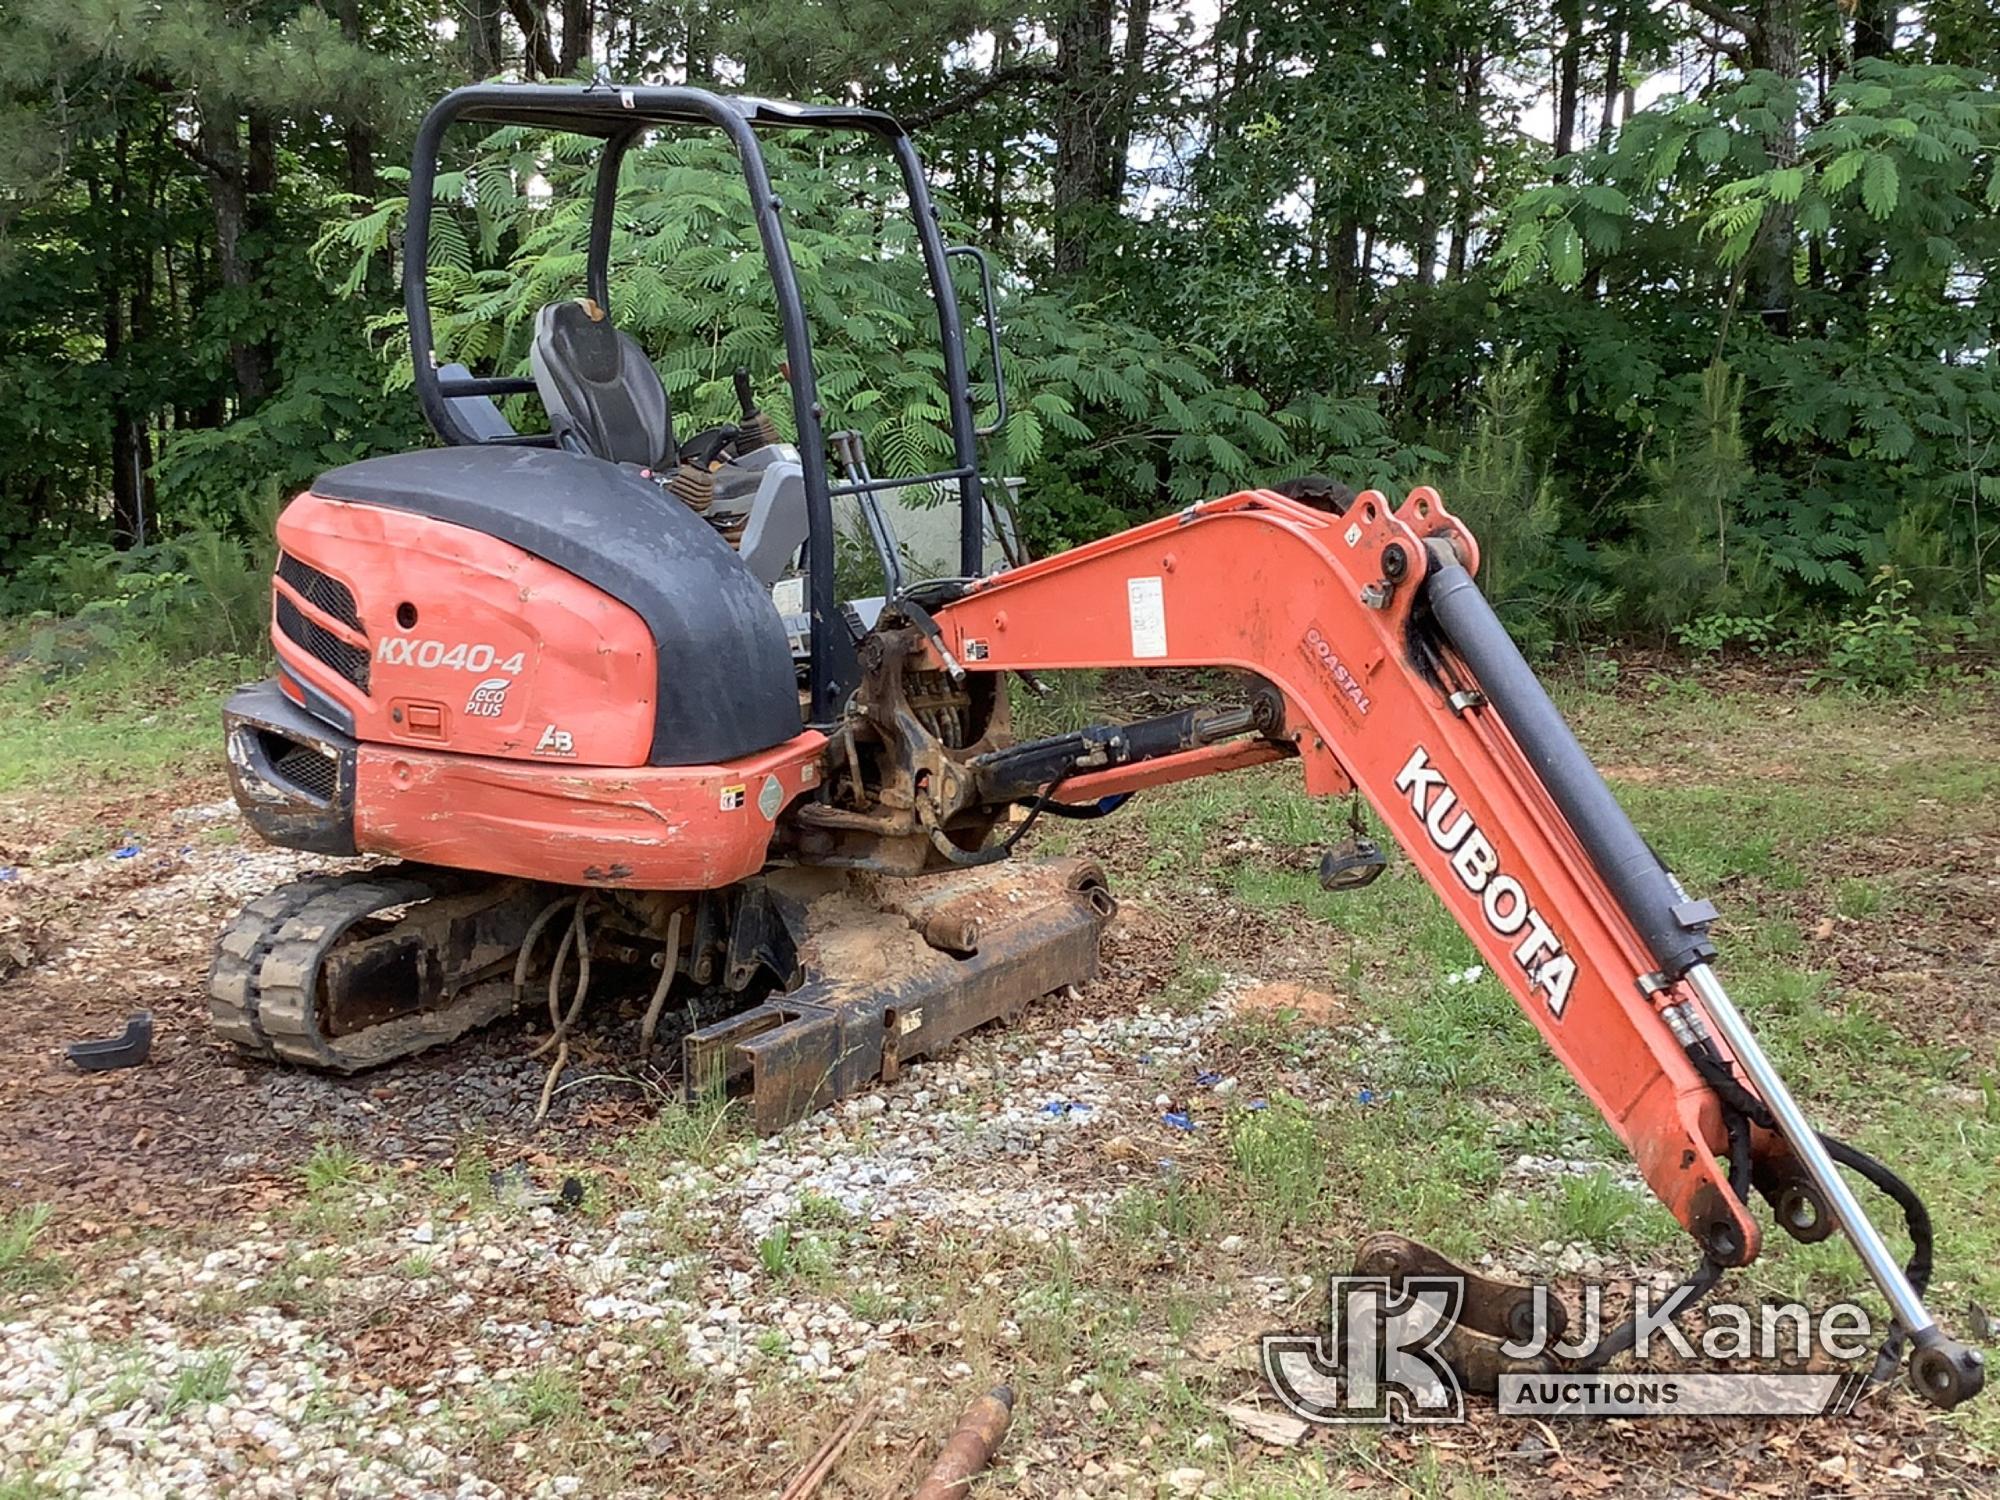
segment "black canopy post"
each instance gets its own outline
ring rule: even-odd
[[[587,290],[591,298],[609,314],[611,308],[609,289],[610,243],[614,226],[619,177],[626,151],[640,132],[636,126],[608,139],[599,161],[594,187],[590,233],[587,255]]]

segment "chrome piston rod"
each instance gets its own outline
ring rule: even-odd
[[[1867,1215],[1746,1022],[1711,968],[1705,963],[1690,967],[1685,976],[1714,1026],[1768,1108],[1797,1159],[1892,1308],[1899,1325],[1914,1341],[1936,1326],[1917,1291]]]

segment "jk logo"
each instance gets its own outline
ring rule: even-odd
[[[1403,1277],[1401,1290],[1392,1292],[1385,1276],[1330,1276],[1330,1338],[1310,1333],[1265,1334],[1259,1341],[1263,1374],[1284,1405],[1299,1417],[1313,1422],[1355,1424],[1460,1422],[1464,1419],[1464,1394],[1439,1349],[1455,1325],[1464,1300],[1464,1281],[1455,1277]]]

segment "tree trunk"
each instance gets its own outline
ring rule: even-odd
[[[1753,278],[1761,315],[1767,327],[1782,336],[1789,333],[1794,287],[1795,205],[1774,203],[1765,219]],[[1798,89],[1802,81],[1796,0],[1763,0],[1758,9],[1755,28],[1747,38],[1751,68],[1769,70]],[[1773,95],[1774,123],[1767,136],[1767,149],[1775,168],[1795,167],[1800,161],[1797,92]]]
[[[684,11],[686,30],[685,57],[684,67],[686,82],[690,85],[703,85],[713,81],[715,69],[715,51],[712,32],[707,25],[707,12],[705,8],[690,7]]]
[[[132,392],[129,388],[121,390],[117,404],[122,434],[115,434],[113,463],[130,474],[130,536],[136,545],[155,538],[151,426],[155,416],[150,399],[142,392]],[[157,335],[155,251],[147,236],[129,248],[128,278],[130,288],[126,326],[132,344],[143,351]],[[155,177],[145,207],[148,218],[157,223],[158,183]]]
[[[1443,195],[1427,179],[1414,245],[1415,279],[1419,285],[1427,287],[1433,284],[1436,278],[1437,256],[1439,228],[1436,207]]]
[[[1121,66],[1121,84],[1117,123],[1111,147],[1110,196],[1114,202],[1122,201],[1126,185],[1132,128],[1138,100],[1145,85],[1147,44],[1149,40],[1151,0],[1129,0]]]
[[[529,79],[558,77],[558,63],[551,46],[548,21],[544,0],[507,0],[507,6],[524,36],[524,71]]]
[[[464,0],[464,18],[461,34],[464,43],[467,73],[473,81],[489,79],[501,73],[505,65],[505,39],[502,22],[504,7],[503,0]]]
[[[1357,298],[1358,267],[1357,260],[1358,219],[1350,212],[1343,212],[1334,225],[1328,245],[1327,269],[1334,324],[1343,329],[1352,328]]]
[[[1897,24],[1897,0],[1859,0],[1854,9],[1853,55],[1858,59],[1866,57],[1887,59],[1893,54]]]
[[[593,28],[593,0],[564,0],[558,70],[563,78],[575,77],[580,65],[590,63]]]
[[[222,291],[239,295],[238,321],[229,344],[229,360],[241,410],[248,411],[264,400],[269,388],[268,359],[262,344],[241,332],[241,313],[255,297],[244,239],[249,223],[249,166],[244,149],[240,122],[233,106],[204,101],[197,105],[200,144],[207,176],[215,228],[216,267]]]
[[[1116,128],[1110,61],[1114,0],[1069,0],[1057,26],[1056,150],[1052,197],[1055,272],[1062,277],[1082,271],[1100,214],[1111,194],[1110,160]]]
[[[1558,59],[1557,96],[1554,142],[1555,156],[1559,159],[1573,151],[1579,98],[1582,39],[1581,0],[1557,0],[1557,14],[1562,28],[1563,40]]]
[[[351,120],[343,128],[343,146],[346,159],[346,176],[348,191],[364,199],[373,200],[379,193],[375,169],[375,142],[373,132],[364,124]],[[333,8],[344,39],[357,48],[366,46],[359,0],[334,0]]]
[[[112,394],[107,445],[111,505],[110,518],[114,545],[129,548],[143,538],[143,463],[134,463],[131,442],[135,426],[129,406],[130,371],[125,368],[130,327],[126,296],[127,238],[123,231],[131,216],[127,190],[128,136],[122,128],[116,134],[112,155],[117,171],[105,185],[94,176],[86,180],[86,191],[96,218],[107,218],[120,229],[101,249],[94,263],[100,306],[102,351],[98,365]]]
[[[1007,193],[1010,163],[1006,129],[997,119],[990,127],[992,183],[989,205],[989,247],[997,252],[1003,243],[1008,228]],[[1015,46],[1013,37],[1003,29],[995,38],[992,68],[996,73],[1014,63]]]
[[[1607,143],[1613,131],[1620,92],[1620,81],[1623,64],[1623,52],[1625,15],[1622,8],[1608,23],[1607,53],[1603,92],[1604,96],[1597,137],[1599,146]]]
[[[1447,258],[1446,280],[1456,283],[1464,278],[1478,189],[1475,168],[1468,167],[1456,185],[1456,203]],[[1483,106],[1483,78],[1486,59],[1476,48],[1466,53],[1462,83],[1462,103],[1468,117],[1476,120]]]

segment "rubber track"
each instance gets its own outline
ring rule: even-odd
[[[287,1062],[346,1072],[381,1061],[373,1052],[344,1058],[339,1042],[322,1035],[317,1014],[317,979],[321,961],[349,928],[376,911],[430,898],[430,886],[406,879],[365,879],[315,897],[283,923],[260,966],[257,980],[259,1024],[279,1058]]]
[[[218,940],[207,981],[212,1030],[247,1054],[271,1061],[277,1056],[258,1021],[257,976],[264,958],[284,921],[301,909],[315,895],[338,887],[352,876],[314,876],[289,883],[250,901],[229,920]]]
[[[345,1072],[381,1059],[350,1060],[342,1056],[340,1044],[321,1035],[317,1015],[316,982],[320,962],[350,927],[376,911],[432,897],[432,887],[382,869],[305,878],[250,901],[228,924],[219,941],[209,983],[211,1023],[215,1032],[249,1055]]]

